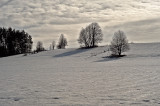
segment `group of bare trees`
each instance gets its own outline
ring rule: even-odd
[[[98,23],[91,23],[91,24],[86,27],[87,28],[82,28],[81,33],[80,31],[80,35],[78,41],[81,45],[81,47],[84,47],[89,48],[97,46],[99,42],[100,43],[102,41],[102,37],[103,37],[102,31]]]
[[[82,28],[81,32],[80,30],[79,40],[78,38],[78,43],[79,43],[81,47],[90,48],[92,48],[98,46],[98,42],[99,43],[103,40],[103,36],[101,28],[98,23],[93,23],[89,24],[86,28]],[[114,56],[121,56],[123,52],[127,52],[125,51],[129,50],[129,44],[126,36],[124,32],[120,30],[116,32],[115,32],[111,42],[109,48],[112,53],[111,55]],[[57,45],[57,49],[65,49],[65,48],[67,45],[67,39],[63,36],[65,35],[61,34],[59,40],[58,44]],[[37,50],[37,52],[42,51],[44,51],[45,50],[43,46],[43,43],[39,41],[37,44],[36,52]],[[54,50],[54,49],[56,45],[54,40],[51,45],[50,43],[50,50]]]
[[[65,49],[65,48],[67,45],[67,40],[63,34],[61,34],[59,40],[59,41],[57,45],[57,49]],[[45,47],[44,49],[43,44],[40,40],[39,42],[38,40],[35,52],[38,52],[45,51]],[[50,50],[54,50],[56,46],[56,42],[55,41],[51,41],[53,42],[51,43],[49,48]]]
[[[99,43],[102,41],[102,37],[103,37],[102,31],[98,23],[91,23],[91,24],[86,27],[87,28],[82,28],[82,31],[81,29],[78,41],[79,42],[81,47],[92,48],[92,47],[96,47],[98,44]],[[121,56],[122,53],[128,50],[129,50],[129,46],[127,38],[124,32],[119,30],[120,31],[115,32],[111,42],[110,47],[109,46],[111,53],[112,51],[112,56]]]
[[[97,47],[99,42],[100,43],[103,39],[103,34],[101,28],[98,23],[94,22],[96,23],[92,23],[87,26],[88,27],[82,28],[82,30],[80,32],[78,42],[79,43],[81,47],[90,48]],[[122,53],[127,51],[128,49],[129,51],[129,44],[126,36],[124,32],[120,30],[116,32],[115,32],[111,42],[109,48],[112,53],[111,55],[114,56],[122,56]],[[62,33],[59,38],[59,41],[57,45],[56,45],[55,41],[51,41],[53,42],[51,43],[49,48],[50,50],[54,50],[56,46],[58,50],[59,49],[65,49],[65,48],[67,45],[67,40]],[[36,48],[36,52],[44,51],[45,50],[43,46],[43,43],[39,41],[38,40]]]

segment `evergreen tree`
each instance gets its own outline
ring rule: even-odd
[[[32,43],[33,45],[32,38],[28,33],[26,33],[23,29],[22,31],[13,29],[11,27],[7,28],[1,28],[0,26],[0,57],[13,55],[25,53],[31,52],[32,48]]]

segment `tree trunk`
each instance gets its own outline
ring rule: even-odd
[[[93,29],[93,40],[92,38],[93,45],[92,45],[94,48],[95,44],[95,26]]]

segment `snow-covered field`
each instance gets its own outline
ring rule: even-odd
[[[107,51],[107,47],[100,47],[92,49],[72,49],[58,50],[42,52],[37,54],[25,56],[20,55],[8,57],[0,58],[0,106],[118,106],[128,106],[132,105],[139,106],[156,106],[160,105],[160,43],[154,43],[150,44],[131,44],[131,50],[128,52],[126,57],[118,58],[119,59],[111,58],[103,58],[110,54],[103,51]]]

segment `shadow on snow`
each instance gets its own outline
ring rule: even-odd
[[[55,57],[62,57],[69,56],[81,53],[85,52],[89,50],[91,50],[91,48],[86,49],[82,48],[77,49],[72,51],[70,51],[60,54],[53,56]]]
[[[118,60],[127,55],[123,55],[119,56],[110,56],[103,57],[102,56],[103,60],[94,61],[97,62],[102,62],[113,61]]]

